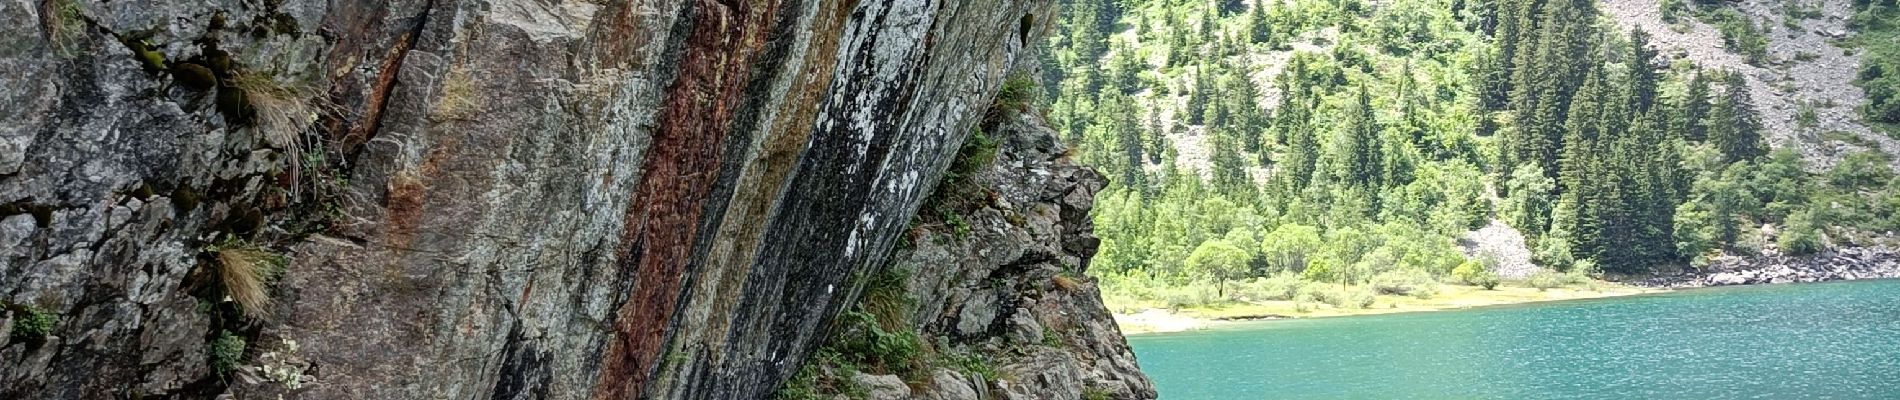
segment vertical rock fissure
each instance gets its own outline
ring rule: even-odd
[[[721,143],[729,130],[755,56],[762,45],[776,5],[771,2],[697,0],[691,7],[692,28],[675,78],[662,101],[652,143],[642,168],[647,173],[633,193],[625,220],[617,267],[633,275],[633,287],[625,303],[620,305],[593,395],[594,399],[627,399],[639,397],[656,369],[697,232],[701,211],[720,166]]]
[[[435,4],[435,0],[428,0],[415,18],[414,26],[399,36],[378,68],[378,74],[365,101],[364,113],[359,123],[352,126],[340,141],[342,154],[348,155],[347,160],[353,160],[360,146],[375,138],[381,127],[381,118],[388,107],[388,100],[395,85],[404,61],[424,32]]]

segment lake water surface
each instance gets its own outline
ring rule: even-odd
[[[1129,337],[1142,369],[1154,380],[1162,400],[1231,399],[1900,399],[1900,280],[1885,280],[1702,289],[1628,297],[1482,308],[1456,311],[1236,323],[1207,331]]]

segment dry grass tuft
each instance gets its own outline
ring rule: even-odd
[[[266,74],[250,73],[241,73],[230,78],[230,84],[243,93],[247,103],[255,114],[251,125],[273,147],[285,149],[292,154],[300,154],[304,147],[303,134],[326,109],[319,97],[306,95],[307,90],[282,85]]]
[[[267,74],[253,73],[239,73],[228,80],[229,87],[241,93],[249,114],[248,123],[258,137],[265,141],[267,146],[282,151],[291,165],[293,196],[297,195],[296,188],[300,188],[300,174],[305,169],[304,160],[307,151],[319,148],[314,141],[317,136],[306,134],[322,115],[341,115],[341,109],[328,101],[328,97],[307,88],[283,85]]]
[[[1055,287],[1065,292],[1074,292],[1080,289],[1082,284],[1076,279],[1066,275],[1056,275],[1052,277],[1052,282]]]
[[[237,304],[246,315],[258,314],[268,309],[273,302],[268,291],[268,282],[283,262],[278,256],[267,251],[252,247],[230,247],[217,250],[217,267],[216,271],[224,293],[229,300]]]

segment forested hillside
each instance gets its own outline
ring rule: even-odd
[[[1893,42],[1897,9],[1892,0],[1703,2],[1699,1],[1491,0],[1129,0],[1070,3],[1042,53],[1048,116],[1084,163],[1100,167],[1111,179],[1094,212],[1103,247],[1090,272],[1102,278],[1110,303],[1180,306],[1240,300],[1288,300],[1339,307],[1368,307],[1377,294],[1431,296],[1440,282],[1491,287],[1503,280],[1541,287],[1595,283],[1590,277],[1639,275],[1702,266],[1719,258],[1763,254],[1807,254],[1835,247],[1875,245],[1900,223],[1891,156],[1880,151],[1896,131],[1900,66]],[[1522,233],[1533,267],[1503,268],[1507,255],[1461,248],[1460,239],[1495,220]],[[1831,67],[1856,71],[1851,85],[1802,91],[1799,71]],[[1698,32],[1717,32],[1719,58],[1688,50]],[[1815,98],[1831,90],[1852,90],[1856,105]],[[1828,37],[1822,48],[1791,49],[1794,40]],[[1648,32],[1635,16],[1659,18],[1667,32]]]

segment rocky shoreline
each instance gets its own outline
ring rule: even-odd
[[[1717,260],[1704,270],[1685,270],[1672,274],[1661,274],[1624,279],[1624,283],[1637,286],[1672,289],[1723,286],[1892,278],[1900,278],[1900,249],[1881,246],[1831,249],[1817,254],[1804,256],[1766,255],[1751,257],[1725,257]]]

